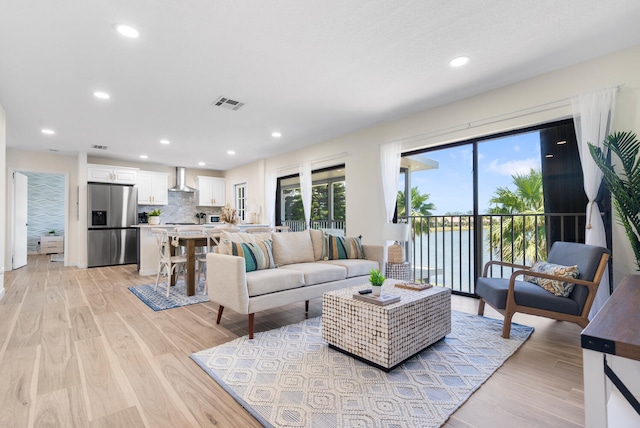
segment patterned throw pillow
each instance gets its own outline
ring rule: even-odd
[[[365,257],[364,251],[361,242],[361,237],[342,237],[329,234],[325,234],[323,248],[322,260],[352,259],[364,259]]]
[[[524,280],[536,284],[557,296],[568,297],[576,284],[568,282],[524,275]],[[529,270],[534,272],[538,272],[556,276],[561,276],[570,279],[576,279],[579,275],[578,265],[570,266],[566,266],[549,263],[541,261],[537,261]]]
[[[231,255],[244,257],[245,260],[246,272],[265,269],[269,269],[275,266],[272,249],[272,240],[263,240],[265,241],[251,242],[231,242]]]

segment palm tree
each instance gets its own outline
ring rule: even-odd
[[[424,218],[432,215],[432,210],[436,210],[436,205],[428,201],[430,194],[421,194],[417,186],[411,188],[410,197],[411,213],[408,215],[415,218],[412,221],[412,235],[421,234],[424,230],[428,231],[428,227],[427,222]],[[406,206],[405,193],[401,191],[398,191],[397,204],[397,209],[398,217],[406,217]]]
[[[515,191],[508,188],[501,187],[496,190],[489,202],[494,206],[489,209],[489,214],[501,214],[500,221],[491,229],[489,246],[491,251],[500,259],[505,261],[531,263],[538,259],[546,259],[546,241],[544,215],[539,222],[536,214],[544,214],[544,203],[541,171],[532,169],[526,174],[514,174],[512,178]],[[514,214],[510,218],[509,214]]]

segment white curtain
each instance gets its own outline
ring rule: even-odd
[[[380,145],[380,167],[384,200],[386,212],[386,218],[387,222],[392,222],[395,211],[398,189],[401,158],[401,149],[402,147],[400,142],[392,142]]]
[[[588,143],[598,146],[606,153],[606,149],[602,143],[610,132],[610,127],[614,116],[616,88],[607,89],[585,94],[572,98],[573,113],[579,152],[583,172],[585,192],[589,201],[586,208],[586,219],[585,242],[587,244],[606,247],[606,236],[603,222],[597,202],[595,201],[603,176],[602,172],[593,160],[589,150]],[[609,273],[607,268],[604,274],[588,319],[593,318],[609,297]]]
[[[266,220],[270,226],[275,226],[275,208],[277,185],[277,175],[275,170],[271,170],[266,174],[265,181],[265,210]]]
[[[300,181],[302,197],[303,207],[305,216],[306,226],[308,229],[310,226],[311,205],[312,197],[312,180],[311,161],[304,161],[300,168]]]

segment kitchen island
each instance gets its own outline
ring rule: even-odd
[[[171,232],[179,224],[161,224],[157,225],[141,224],[133,226],[138,228],[137,241],[137,257],[138,271],[141,276],[157,275],[159,263],[159,252],[155,236],[152,232],[152,228],[164,228]],[[233,226],[245,231],[253,227],[269,227],[269,225],[261,224],[241,224]],[[209,223],[207,224],[187,224],[191,226],[200,226],[208,228],[219,228],[225,223]]]

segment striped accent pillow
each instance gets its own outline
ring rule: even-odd
[[[364,251],[361,242],[361,237],[342,237],[329,234],[325,234],[324,241],[322,259],[325,260],[350,259],[364,259],[365,257]]]
[[[255,270],[269,269],[275,267],[275,264],[273,259],[272,242],[271,240],[262,240],[264,241],[252,242],[231,242],[231,255],[243,257],[245,260],[246,272],[257,271]]]
[[[577,265],[571,266],[564,266],[541,261],[537,261],[529,270],[533,272],[538,272],[556,276],[564,277],[568,280],[577,278],[579,275],[579,270]],[[557,296],[568,297],[573,289],[575,285],[574,283],[550,279],[524,275],[524,280],[536,284],[541,287]]]

